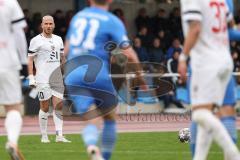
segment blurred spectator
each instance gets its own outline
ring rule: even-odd
[[[169,107],[171,103],[172,105],[173,103],[176,107],[180,108],[184,108],[184,107],[181,103],[176,97],[177,97],[176,93],[176,87],[174,87],[175,89],[172,91],[171,91],[165,95],[160,97],[159,96],[159,100],[163,100],[164,103],[164,107],[165,109]],[[168,70],[171,73],[176,73],[177,71],[178,59],[180,52],[176,51],[175,50],[172,58],[168,60],[167,64]],[[173,77],[172,79],[168,78],[164,78],[164,80],[168,81],[176,86],[179,86],[177,85],[182,84],[180,80],[179,81],[177,77]]]
[[[233,73],[234,72],[239,72],[240,70],[240,65],[239,54],[237,53],[240,53],[235,50],[232,50],[231,52],[234,65]],[[236,80],[239,85],[240,83],[240,76],[236,76]]]
[[[71,20],[74,15],[74,11],[72,10],[68,10],[66,13],[65,20],[67,29],[69,27]]]
[[[171,37],[168,33],[168,31],[165,32],[164,30],[160,30],[157,34],[157,35],[161,42],[161,47],[163,50],[165,52],[169,46],[170,46],[172,42],[171,43],[172,39]]]
[[[55,28],[54,33],[59,36],[64,40],[65,38],[65,36],[67,29],[66,23],[63,11],[61,10],[56,10],[56,11],[53,16],[54,18],[55,24]]]
[[[240,9],[238,9],[235,16],[235,21],[237,24],[240,23]]]
[[[33,14],[32,23],[33,31],[33,33],[34,31],[33,36],[35,36],[41,33],[41,28],[42,14],[39,12],[37,12]]]
[[[161,42],[159,38],[154,38],[152,46],[149,50],[150,56],[151,57],[150,60],[152,62],[161,63],[163,64],[165,59],[164,56],[163,50],[161,48]]]
[[[178,64],[178,60],[180,53],[179,51],[175,50],[173,54],[172,58],[170,58],[167,62],[168,71],[171,73],[177,73]]]
[[[159,9],[156,16],[152,18],[154,19],[152,21],[153,24],[154,32],[155,33],[157,34],[160,30],[165,31],[168,29],[168,23],[169,23],[167,18],[166,17],[166,13],[164,9]]]
[[[167,68],[169,73],[177,73],[178,71],[178,60],[180,53],[179,51],[175,50],[173,55],[172,58],[170,58],[167,62]],[[172,80],[174,84],[178,85],[182,85],[182,81],[179,79],[177,78],[179,77],[172,77]]]
[[[27,27],[25,29],[25,35],[27,40],[27,44],[29,44],[31,37],[32,23],[31,16],[30,18],[30,13],[28,9],[24,9],[23,11],[25,19],[27,23]]]
[[[234,64],[234,70],[232,71],[236,72],[239,72],[240,70],[240,64],[238,52],[235,50],[234,50],[231,52]]]
[[[235,41],[231,41],[230,44],[231,51],[235,51],[239,53],[240,53],[240,44]]]
[[[146,48],[149,48],[151,44],[151,36],[152,35],[148,34],[148,28],[144,26],[143,25],[140,29],[140,30],[137,35],[137,38],[138,36],[141,40],[142,46]]]
[[[169,28],[174,37],[178,37],[182,40],[183,39],[183,35],[181,21],[181,17],[180,8],[177,7],[176,6],[170,14],[169,19]]]
[[[141,63],[142,62],[148,62],[149,60],[149,56],[147,52],[146,48],[141,45],[141,39],[137,37],[136,38],[135,36],[134,41],[133,47],[138,56],[138,57]]]
[[[182,47],[179,39],[177,38],[175,38],[172,43],[172,45],[168,50],[166,54],[166,60],[167,60],[173,57],[174,52],[177,51],[181,53],[182,49]]]
[[[118,8],[114,10],[113,13],[114,14],[122,21],[126,28],[126,20],[125,19],[123,10],[119,8]]]
[[[159,98],[161,101],[162,99],[164,103],[164,107],[167,108],[168,108],[170,104],[174,104],[175,105],[179,108],[184,108],[184,107],[181,103],[176,97],[176,90],[174,90],[165,95]],[[172,59],[171,57],[167,62],[167,66],[169,74],[170,73],[177,73],[178,64],[178,60],[180,53],[178,50],[175,50],[173,53]],[[174,77],[171,80],[169,79],[166,80],[172,81],[175,86],[182,85],[182,82],[176,77]]]
[[[150,20],[149,16],[148,16],[145,8],[141,8],[140,10],[139,8],[138,15],[135,20],[135,24],[137,28],[137,31],[141,31],[139,30],[143,27],[147,27],[148,30],[150,27]]]
[[[174,90],[175,91],[171,91],[165,95],[160,97],[159,98],[160,101],[163,100],[164,106],[165,109],[169,107],[171,105],[169,104],[173,104],[177,107],[180,108],[184,108],[184,107],[178,99],[177,101],[176,95],[176,91]]]

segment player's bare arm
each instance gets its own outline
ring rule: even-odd
[[[142,68],[140,64],[140,62],[138,58],[136,53],[135,52],[131,46],[130,48],[123,50],[123,54],[128,57],[129,62],[138,64],[140,65],[136,65],[137,72],[135,73],[139,76],[138,78],[140,85],[141,83],[141,87],[143,90],[147,90],[147,88],[146,83],[143,77],[141,76],[140,75],[141,71],[142,73]]]
[[[65,40],[64,49],[64,54],[63,52],[64,57],[68,57],[67,56],[69,52],[69,40]]]
[[[30,87],[34,87],[32,88],[36,87],[36,83],[34,75],[34,56],[29,56],[28,59],[28,73],[29,77],[28,75],[29,81],[29,83]]]
[[[182,80],[185,82],[187,79],[187,62],[186,64],[187,59],[190,55],[190,50],[193,48],[197,41],[200,33],[201,31],[201,22],[197,21],[190,21],[189,24],[189,30],[185,39],[183,50],[183,52],[180,56],[179,58],[178,71]]]
[[[28,73],[29,75],[33,75],[33,67],[34,57],[32,56],[30,57],[29,55],[28,60]]]
[[[125,50],[123,50],[123,53],[126,57],[127,55],[128,60],[131,62],[135,63],[139,63],[139,60],[135,52],[131,46],[130,48],[129,48]]]

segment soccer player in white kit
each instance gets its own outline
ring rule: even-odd
[[[56,132],[56,142],[71,142],[63,136],[62,130],[63,126],[63,122],[61,110],[61,104],[62,102],[64,89],[62,75],[60,68],[61,62],[63,59],[63,52],[64,48],[62,39],[58,36],[53,34],[54,26],[55,28],[54,20],[52,16],[47,15],[42,18],[42,33],[33,38],[30,43],[28,54],[29,58],[28,62],[29,82],[29,86],[35,86],[38,91],[38,97],[40,101],[39,122],[41,132],[42,136],[41,141],[43,143],[48,143],[50,142],[48,138],[47,131],[47,125],[49,113],[48,114],[49,108],[49,100],[51,99],[54,109],[53,114],[53,118],[55,126]],[[36,70],[36,74],[35,77],[33,73],[34,68],[32,63],[34,62]],[[52,77],[55,79],[50,79],[54,72],[57,73],[57,77]]]
[[[18,148],[18,140],[20,133],[22,125],[22,118],[20,114],[20,105],[22,101],[21,83],[20,80],[19,72],[21,68],[21,62],[26,61],[27,57],[27,48],[25,35],[23,30],[26,24],[23,13],[17,1],[15,0],[0,0],[0,25],[1,23],[0,32],[0,56],[1,54],[0,63],[0,105],[4,105],[6,112],[5,127],[7,132],[8,140],[6,144],[6,149],[10,155],[13,160],[22,160],[24,159]],[[18,41],[16,45],[16,37],[18,37]],[[19,52],[18,54],[17,49]]]
[[[231,76],[233,66],[230,54],[228,34],[227,29],[227,21],[231,20],[232,15],[228,12],[228,8],[224,0],[181,0],[182,17],[182,21],[185,37],[183,52],[180,56],[179,68],[178,69],[182,79],[186,80],[187,65],[186,61],[189,55],[191,56],[191,62],[192,73],[190,90],[191,94],[192,108],[193,111],[192,118],[198,125],[196,148],[196,152],[194,156],[194,160],[206,160],[210,145],[205,143],[211,143],[204,140],[210,136],[211,136],[224,151],[230,160],[240,160],[239,152],[237,148],[234,144],[223,125],[218,118],[214,116],[213,111],[215,106],[221,106],[222,104],[226,88]],[[208,133],[212,131],[212,135]]]

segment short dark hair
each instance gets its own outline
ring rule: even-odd
[[[110,0],[94,0],[94,2],[100,5],[104,5],[108,3],[107,2]]]

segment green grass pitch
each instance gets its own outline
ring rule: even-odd
[[[191,160],[191,157],[188,144],[183,144],[178,141],[176,132],[168,132],[162,133],[154,132],[152,133],[122,133],[118,135],[118,139],[115,151],[113,155],[112,160]],[[25,156],[26,160],[88,160],[83,144],[82,140],[79,135],[67,135],[67,137],[73,142],[68,144],[58,143],[54,142],[56,136],[50,136],[51,144],[40,144],[40,136],[22,136],[20,140],[20,146]],[[223,156],[220,149],[215,145],[213,145],[208,160],[222,160]],[[9,157],[4,148],[6,140],[6,136],[2,136],[0,139],[0,160],[8,160]]]

